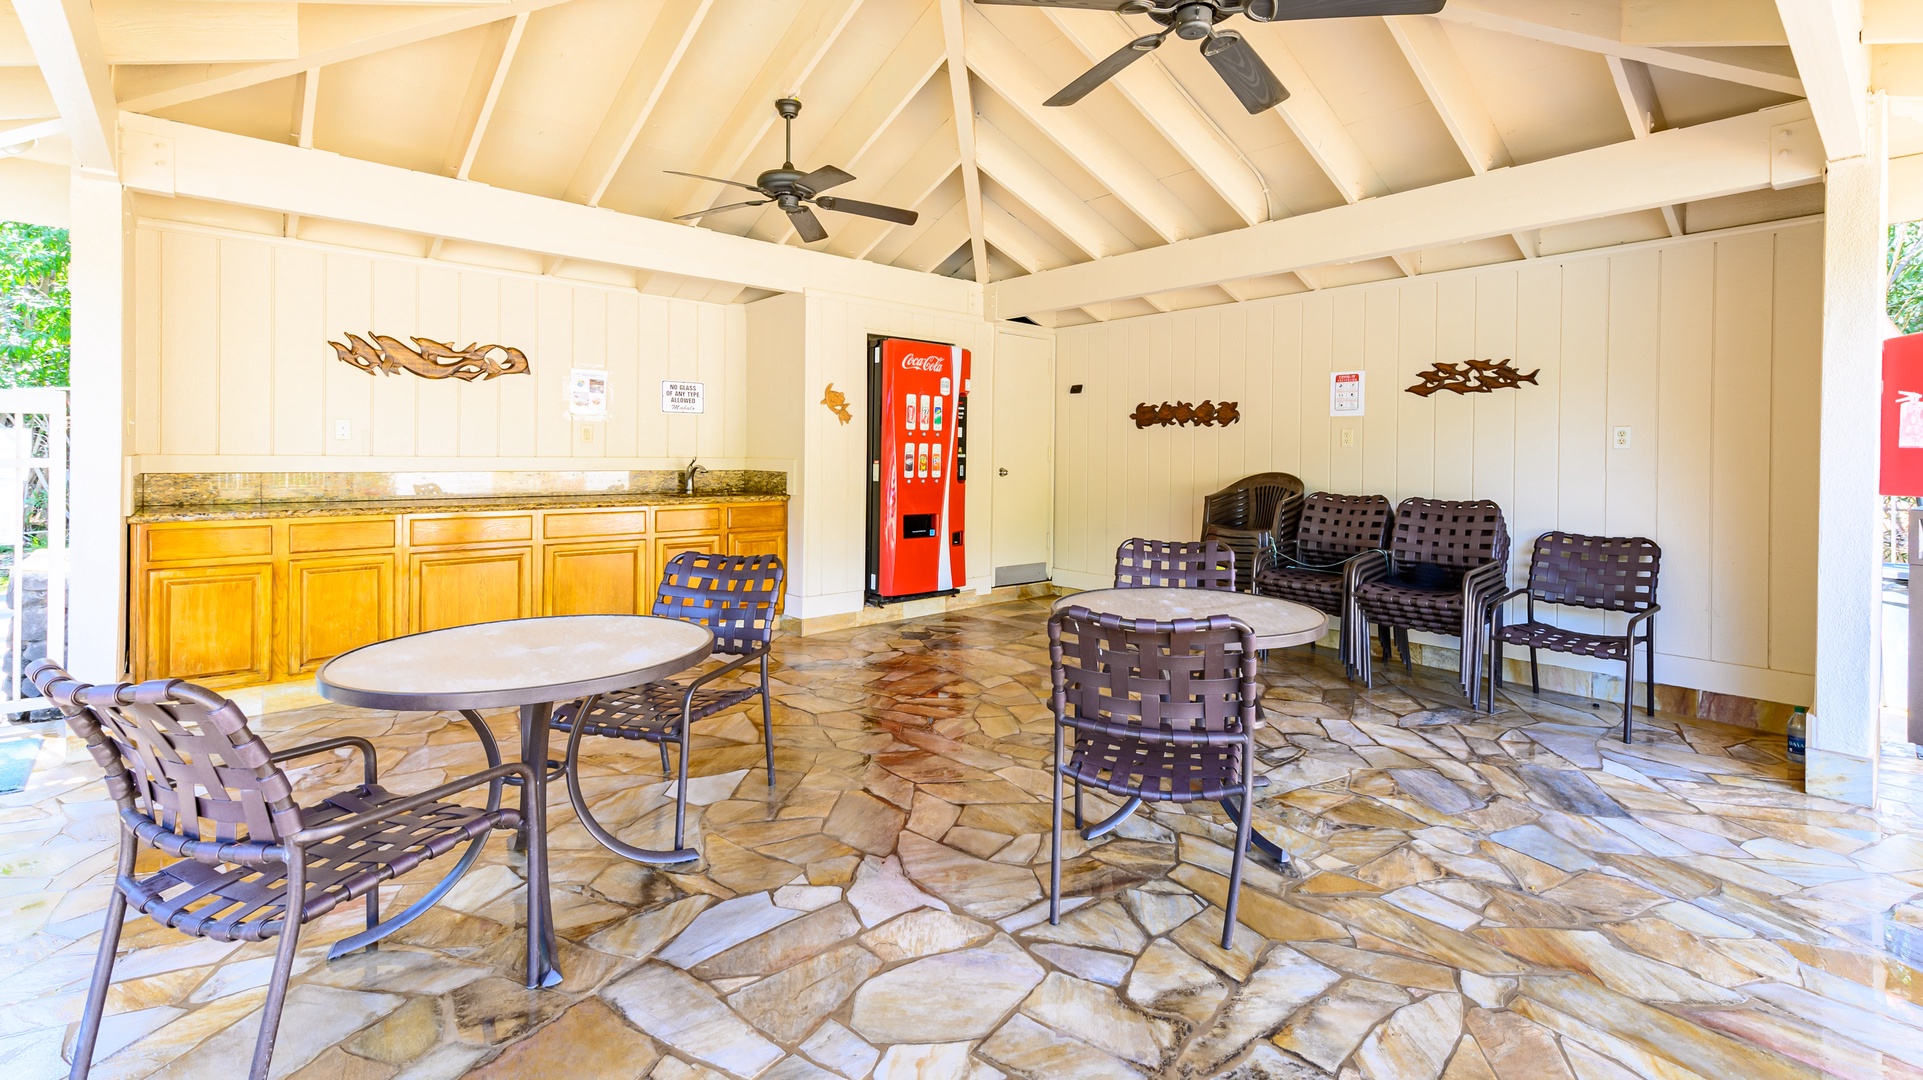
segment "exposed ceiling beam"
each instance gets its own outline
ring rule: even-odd
[[[1828,157],[1834,161],[1860,156],[1867,152],[1867,94],[1869,86],[1869,48],[1861,42],[1863,12],[1861,0],[1777,0],[1777,6]]]
[[[1863,41],[1867,44],[1923,44],[1923,6],[1912,0],[1864,0]]]
[[[292,134],[298,147],[308,149],[313,148],[320,78],[320,71],[316,69],[299,74],[297,78],[297,102]],[[284,216],[283,235],[289,238],[298,237],[300,214],[290,213]]]
[[[124,112],[120,118],[129,149],[123,181],[136,191],[180,196],[364,224],[468,242],[508,247],[543,255],[709,279],[773,291],[796,292],[813,287],[946,311],[963,312],[979,309],[979,285],[571,203]]]
[[[993,200],[988,200],[984,206],[985,229],[991,243],[1026,272],[1033,273],[1070,264],[1069,260],[1050,245],[1018,218]]]
[[[1135,249],[1118,229],[991,124],[978,124],[977,148],[982,168],[1011,194],[1093,260]]]
[[[248,63],[290,59],[298,54],[297,4],[289,2],[182,2],[178,0],[97,0],[90,6],[107,64],[183,64]],[[0,66],[32,65],[32,57],[5,7],[0,7]]]
[[[1453,0],[1435,16],[1441,19],[1588,52],[1639,60],[1651,65],[1802,97],[1803,87],[1791,65],[1777,61],[1770,49],[1669,50],[1621,41],[1620,13],[1614,4],[1583,0],[1547,5],[1530,0]]]
[[[16,0],[13,5],[70,140],[73,163],[81,169],[109,174],[118,172],[117,115],[108,65],[88,0]]]
[[[1348,204],[1389,193],[1388,187],[1290,49],[1276,24],[1250,24],[1242,30],[1291,95],[1276,109],[1342,197]]]
[[[471,77],[468,93],[450,140],[444,171],[460,179],[468,179],[485,135],[486,130],[525,30],[529,15],[522,13],[491,25]]]
[[[1661,47],[1786,46],[1788,42],[1773,0],[1621,0],[1621,38],[1624,42]]]
[[[651,116],[675,71],[713,6],[714,0],[683,0],[663,4],[607,114],[603,117],[565,191],[566,200],[598,206]]]
[[[1796,104],[1680,129],[1259,225],[997,283],[988,289],[991,317],[1006,318],[1208,285],[1334,263],[1346,263],[1581,220],[1816,179],[1823,164],[1812,155],[1778,157],[1771,151],[1774,131],[1809,124],[1809,107]]]
[[[921,211],[923,205],[960,166],[952,118],[942,121],[911,156],[882,185],[874,201]],[[827,242],[827,251],[864,259],[886,239],[905,226],[869,218],[844,218],[848,223]]]
[[[1120,199],[1158,235],[1169,241],[1200,235],[1206,231],[1199,218],[1142,164],[1077,108],[1047,108],[1041,103],[1055,91],[1045,86],[1024,54],[971,3],[964,8],[964,23],[968,35],[970,64],[974,73]]]
[[[969,215],[966,200],[962,199],[931,221],[927,221],[920,235],[911,240],[891,262],[895,266],[926,273],[935,270],[960,248],[971,241]],[[988,273],[986,266],[977,266],[976,279],[987,279]]]
[[[1669,128],[1648,65],[1641,62],[1608,55],[1606,61],[1633,137],[1639,139]],[[1681,210],[1675,205],[1666,205],[1660,208],[1667,229],[1672,237],[1680,237],[1684,232]]]
[[[976,148],[976,119],[966,59],[960,0],[938,0],[940,10],[953,115],[957,136],[971,255],[975,280],[983,284],[990,280],[978,159]]]
[[[763,138],[780,122],[774,103],[777,98],[799,90],[832,47],[860,7],[861,0],[802,0],[767,62],[744,91],[696,164],[684,171],[731,179],[740,173]],[[669,216],[696,212],[712,204],[711,196],[724,192],[720,186],[704,181],[687,180],[673,185],[683,193]]]
[[[1157,57],[1153,55],[1129,66],[1110,81],[1176,149],[1245,224],[1255,224],[1271,217],[1268,194],[1259,172],[1177,82]],[[1113,14],[1069,11],[1045,9],[1048,18],[1090,62],[1100,61],[1121,49],[1137,36],[1123,19]]]
[[[566,3],[569,0],[510,0],[475,8],[451,9],[444,15],[418,19],[384,31],[315,49],[290,60],[255,65],[132,97],[120,104],[127,111],[148,112],[296,75],[305,70],[352,60]],[[390,8],[404,16],[416,14],[405,8]]]

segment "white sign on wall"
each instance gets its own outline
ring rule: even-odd
[[[568,410],[571,418],[581,420],[607,420],[607,374],[606,370],[574,368],[569,371]]]
[[[1364,416],[1364,404],[1365,372],[1357,371],[1331,372],[1330,403],[1330,416]]]
[[[663,380],[662,385],[662,412],[667,413],[687,413],[698,414],[704,412],[704,383],[698,382]]]

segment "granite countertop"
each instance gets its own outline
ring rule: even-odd
[[[581,494],[553,494],[504,497],[482,496],[425,496],[371,500],[266,501],[149,507],[137,510],[126,518],[129,524],[306,517],[326,517],[544,509],[603,508],[633,506],[787,501],[787,494],[698,493],[692,496],[664,493],[608,492]]]

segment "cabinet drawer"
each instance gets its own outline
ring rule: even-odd
[[[293,553],[304,553],[384,547],[393,547],[395,540],[395,521],[390,518],[379,520],[307,522],[296,522],[289,525],[289,550]]]
[[[647,511],[642,508],[627,510],[594,510],[574,512],[549,512],[544,516],[543,535],[549,539],[561,539],[606,536],[642,535],[647,531]]]
[[[273,546],[271,525],[262,523],[238,525],[197,525],[181,528],[148,528],[146,536],[146,560],[155,562],[271,555]]]
[[[415,547],[500,542],[527,541],[533,538],[533,518],[531,514],[495,516],[411,517],[408,522],[408,543]]]
[[[712,506],[702,507],[679,507],[657,508],[655,512],[655,533],[712,533],[721,529],[722,517],[721,508]]]
[[[766,530],[783,528],[786,522],[785,503],[736,505],[728,507],[728,526],[730,530]]]

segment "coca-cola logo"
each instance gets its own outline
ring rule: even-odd
[[[921,356],[911,354],[903,358],[901,365],[906,370],[941,371],[946,358],[937,355]]]

